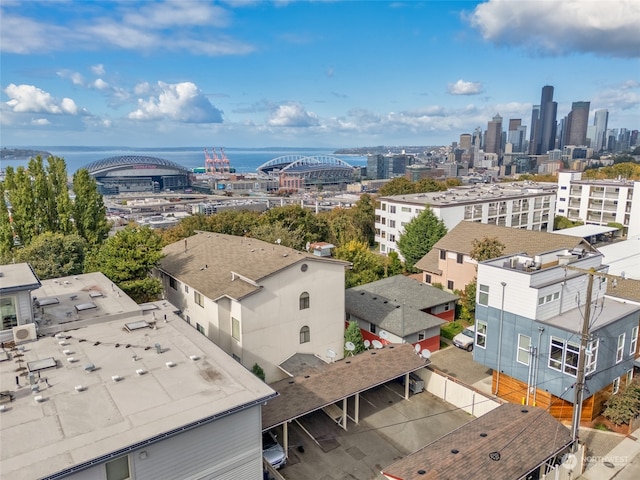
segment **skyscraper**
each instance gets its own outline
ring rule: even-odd
[[[556,128],[557,102],[553,102],[553,95],[554,87],[548,85],[543,87],[542,91],[539,114],[536,122],[535,119],[535,105],[532,117],[532,141],[530,147],[530,154],[539,155],[555,148]]]
[[[563,132],[563,136],[565,140],[565,145],[586,146],[586,137],[589,113],[590,102],[581,101],[579,102],[573,102],[571,111],[567,117]]]
[[[606,136],[608,120],[608,110],[605,109],[595,110],[594,120],[595,132],[594,138],[592,140],[592,146],[596,152],[600,152],[607,147],[607,138]]]
[[[503,118],[498,114],[491,119],[493,120],[488,122],[488,126],[485,141],[485,153],[494,153],[501,157],[502,155],[502,122]]]
[[[512,144],[512,152],[523,152],[523,149],[526,136],[526,126],[521,125],[521,119],[510,119],[509,121],[508,142]]]
[[[471,134],[470,134],[464,133],[466,134],[461,134],[459,140],[459,147],[467,152],[471,150],[472,142],[472,138]]]

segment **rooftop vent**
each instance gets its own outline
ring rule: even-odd
[[[168,368],[172,368],[176,366],[175,362],[171,361],[169,361],[165,363],[166,367]]]

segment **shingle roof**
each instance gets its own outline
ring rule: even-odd
[[[167,246],[163,250],[165,256],[160,262],[160,269],[182,282],[190,286],[209,298],[214,300],[224,295],[237,299],[240,299],[261,289],[259,282],[263,279],[297,263],[326,262],[335,263],[346,266],[348,262],[313,255],[306,252],[297,251],[285,246],[268,243],[257,239],[206,232],[202,232]]]
[[[607,283],[607,290],[606,294],[610,296],[633,301],[640,302],[640,280],[632,279],[624,279],[620,277],[614,280],[616,281],[610,280]]]
[[[396,275],[350,289],[357,292],[362,291],[377,295],[395,303],[411,306],[417,309],[422,310],[436,306],[447,302],[456,301],[459,297],[451,293],[418,281],[410,277],[402,275]]]
[[[382,329],[401,337],[413,334],[446,323],[445,321],[433,315],[424,312],[411,305],[401,304],[379,295],[361,290],[349,289],[346,291],[345,304],[346,312],[376,325]]]
[[[446,435],[384,469],[382,473],[400,480],[424,480],[425,478],[437,480],[458,480],[484,478],[495,480],[511,480],[523,476],[571,443],[572,439],[569,429],[554,418],[545,410],[539,408],[514,404],[504,404]],[[499,453],[499,460],[490,459],[490,454],[497,459],[495,452]]]
[[[432,272],[438,272],[437,266],[438,254],[440,250],[450,251],[469,255],[473,247],[472,240],[481,240],[486,237],[496,238],[506,246],[502,255],[507,255],[524,252],[530,255],[534,255],[558,249],[567,248],[571,249],[578,246],[590,250],[594,248],[581,238],[567,235],[513,228],[467,221],[461,221],[433,246],[432,250],[416,263],[415,267],[422,270]]]
[[[282,380],[269,385],[280,394],[277,398],[272,399],[262,409],[262,423],[265,430],[332,404],[337,401],[377,386],[424,367],[428,362],[418,355],[411,344],[393,344],[380,349],[372,349],[328,365],[324,371]]]

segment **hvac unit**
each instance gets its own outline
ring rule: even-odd
[[[18,326],[12,328],[14,341],[16,345],[27,342],[37,340],[36,326],[32,323]]]

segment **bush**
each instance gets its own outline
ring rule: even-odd
[[[630,383],[621,391],[618,394],[612,395],[606,403],[606,408],[603,415],[617,425],[625,424],[629,424],[631,420],[640,414],[640,381],[635,379]]]
[[[441,326],[441,336],[450,340],[453,340],[453,337],[462,331],[466,327],[466,323],[459,321],[461,320],[455,320],[457,321],[450,322]]]
[[[253,373],[264,382],[265,380],[265,374],[263,369],[256,363],[255,363],[251,370],[252,372]]]

